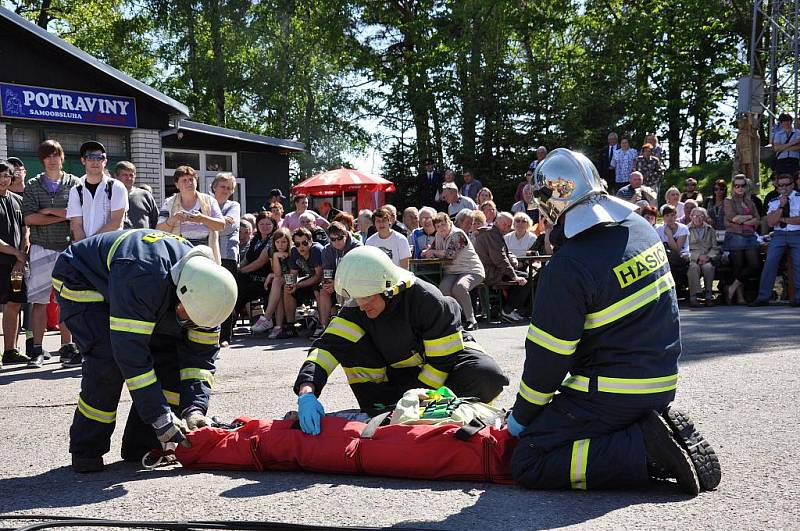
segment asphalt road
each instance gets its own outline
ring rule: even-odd
[[[689,411],[720,457],[724,476],[718,490],[690,499],[665,486],[639,492],[533,492],[514,487],[464,482],[439,482],[302,473],[192,472],[177,467],[146,471],[118,460],[122,423],[118,424],[105,472],[80,476],[69,469],[68,432],[80,384],[80,369],[62,370],[54,359],[37,371],[7,365],[0,373],[0,425],[4,434],[0,446],[0,514],[42,514],[135,520],[253,520],[335,526],[376,526],[436,529],[530,529],[566,527],[600,529],[797,529],[800,521],[800,431],[798,427],[800,310],[784,306],[754,309],[722,307],[682,312],[684,354],[676,405]],[[276,419],[296,405],[290,389],[308,344],[305,340],[279,344],[247,337],[222,353],[211,413],[227,419],[239,415]],[[475,337],[495,355],[513,382],[498,403],[510,407],[522,367],[525,326],[480,329]],[[328,411],[356,406],[339,370],[322,396]],[[119,418],[125,418],[131,401],[125,392]],[[48,335],[45,344],[55,351],[57,336]],[[0,519],[0,527],[15,527],[22,523]]]

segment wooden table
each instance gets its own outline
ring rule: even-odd
[[[451,263],[452,260],[444,258],[413,258],[409,260],[409,270],[419,277],[438,286],[442,278],[444,265]]]
[[[544,264],[551,259],[553,255],[527,255],[523,257],[517,257],[518,263],[526,265],[527,275],[527,281],[531,291],[531,312],[533,311],[533,307],[535,300],[535,291],[533,279],[534,279],[534,263]]]

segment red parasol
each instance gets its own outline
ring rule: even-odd
[[[372,192],[395,192],[395,187],[393,183],[379,176],[374,176],[354,169],[342,168],[318,174],[308,178],[291,189],[292,194],[305,194],[319,196],[333,196],[350,192],[357,192],[361,190]]]

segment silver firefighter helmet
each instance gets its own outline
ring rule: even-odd
[[[589,159],[581,153],[564,148],[559,148],[550,152],[538,166],[533,180],[534,190],[540,211],[554,225],[564,213],[568,213],[563,220],[565,236],[569,238],[597,224],[619,222],[625,219],[636,209],[635,205],[608,195],[595,167]]]

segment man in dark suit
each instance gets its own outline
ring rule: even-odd
[[[418,177],[418,189],[420,204],[424,206],[436,207],[436,198],[437,191],[439,191],[442,183],[442,175],[435,169],[434,162],[431,158],[426,158],[423,162],[423,170]]]
[[[607,146],[600,150],[600,162],[597,168],[600,176],[607,184],[607,189],[613,193],[615,186],[615,170],[611,166],[614,152],[619,149],[618,138],[617,134],[614,132],[608,133],[607,142]]]

